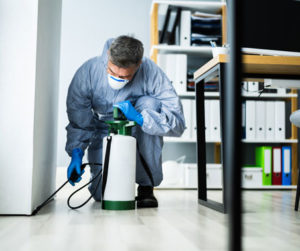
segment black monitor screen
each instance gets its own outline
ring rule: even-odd
[[[243,0],[243,6],[241,18],[242,18],[242,47],[276,50],[293,51],[300,52],[300,1],[292,0]]]

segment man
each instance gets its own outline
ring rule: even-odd
[[[161,157],[163,142],[162,136],[179,136],[184,132],[185,124],[181,103],[172,85],[162,70],[153,62],[143,56],[143,44],[137,39],[127,36],[121,36],[115,39],[108,40],[105,45],[102,56],[90,59],[78,69],[69,87],[67,99],[67,110],[69,121],[67,128],[67,137],[66,150],[72,159],[67,171],[68,180],[74,169],[81,177],[82,173],[80,169],[85,149],[88,148],[88,160],[92,163],[102,163],[102,138],[108,134],[108,127],[103,121],[112,120],[114,106],[118,107],[129,120],[136,121],[138,125],[133,130],[133,136],[137,139],[136,174],[136,181],[138,185],[137,208],[157,207],[158,203],[153,193],[153,187],[159,185],[163,179]],[[95,190],[94,198],[97,202],[101,200],[101,184],[96,191],[97,179],[88,187],[92,195]],[[91,169],[92,179],[99,172],[101,167],[92,165]],[[80,176],[76,182],[81,181]],[[71,185],[75,184],[70,180]]]

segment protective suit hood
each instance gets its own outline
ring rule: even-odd
[[[102,59],[104,64],[106,65],[108,61],[108,50],[110,46],[114,40],[115,39],[111,38],[107,40],[104,45],[101,57]]]

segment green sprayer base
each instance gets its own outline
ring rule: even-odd
[[[135,201],[111,201],[106,200],[102,201],[102,209],[109,210],[131,210],[135,209]]]

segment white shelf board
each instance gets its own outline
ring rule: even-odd
[[[196,139],[189,139],[174,137],[164,137],[164,142],[166,143],[170,142],[179,143],[196,143]]]
[[[192,92],[186,92],[178,93],[178,96],[181,97],[195,97],[195,92],[191,91]],[[219,92],[206,92],[204,93],[205,97],[219,97]]]
[[[265,140],[261,139],[263,140],[255,139],[252,140],[248,139],[242,139],[242,142],[245,143],[298,143],[298,140],[296,139],[291,139],[275,140]]]
[[[220,2],[204,1],[175,1],[159,0],[155,0],[153,1],[152,2],[151,11],[152,13],[153,5],[156,4],[168,4],[168,5],[181,7],[193,9],[205,12],[212,13],[216,13],[220,11],[221,9],[225,4],[224,2]]]
[[[219,97],[219,95],[220,97],[219,92],[205,92],[204,95],[206,97]]]
[[[152,55],[154,49],[157,49],[160,53],[160,51],[167,52],[180,53],[197,54],[211,58],[212,58],[212,51],[211,46],[186,46],[170,45],[161,44],[157,45],[153,45],[151,48],[150,55]]]
[[[298,97],[298,95],[293,93],[282,94],[268,93],[264,93],[259,96],[259,94],[255,93],[256,94],[252,93],[254,94],[244,94],[241,96],[246,97],[251,97],[268,98],[285,98]]]
[[[275,185],[271,186],[267,186],[251,187],[244,187],[241,189],[246,190],[290,190],[292,189],[294,190],[298,187],[295,185],[291,185],[287,186],[283,185]],[[167,189],[174,190],[178,189],[183,190],[197,190],[197,188],[196,187],[180,186],[159,186],[154,189]],[[223,190],[221,189],[223,188],[218,187],[209,187],[208,190],[213,189]]]
[[[181,93],[177,93],[179,97],[195,97],[195,93],[193,92],[183,92]]]
[[[276,190],[274,189],[279,190],[286,190],[295,189],[298,187],[295,185],[270,185],[272,186],[267,186],[251,187],[243,187],[243,189],[251,190],[251,189],[268,190],[273,190],[271,189]]]
[[[281,94],[266,93],[261,95],[260,94],[259,98],[296,98],[298,97],[298,95],[293,93]],[[177,94],[181,97],[195,97],[195,92],[186,92]],[[206,92],[204,93],[205,97],[219,97],[219,92]],[[242,97],[253,98],[258,98],[258,94],[243,94]]]
[[[167,143],[196,143],[196,139],[189,139],[174,137],[164,137],[164,142]],[[220,143],[220,141],[211,140],[207,140],[206,143]]]
[[[245,143],[270,143],[268,144],[277,143],[298,143],[298,141],[297,139],[293,139],[275,140],[263,140],[255,139],[251,140],[247,139],[242,139],[242,142]],[[196,143],[196,139],[188,139],[173,137],[164,137],[164,142],[167,143]],[[220,140],[207,140],[206,143],[220,143]]]

